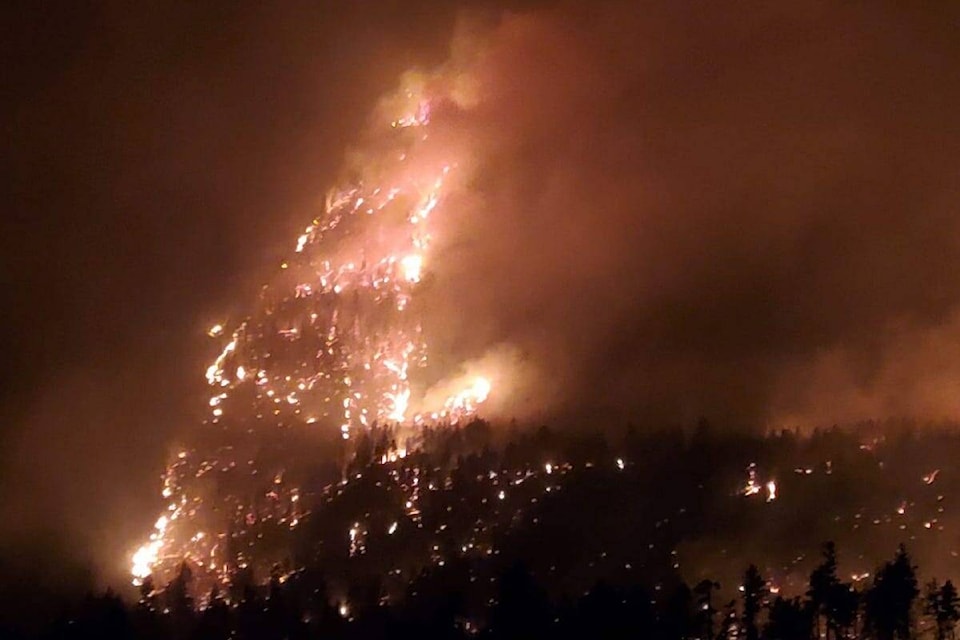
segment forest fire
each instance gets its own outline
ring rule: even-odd
[[[277,514],[292,528],[300,521],[299,488],[286,479],[282,460],[266,471],[254,457],[242,458],[240,441],[278,429],[336,427],[345,442],[370,429],[394,425],[393,443],[381,455],[384,464],[404,457],[416,438],[416,431],[428,424],[457,424],[472,417],[491,392],[490,379],[478,375],[439,405],[414,411],[427,384],[416,375],[428,365],[428,345],[416,296],[429,267],[428,256],[448,178],[456,166],[455,158],[436,163],[416,155],[430,120],[431,98],[405,88],[400,100],[413,107],[379,126],[377,145],[363,165],[348,169],[360,177],[328,194],[325,209],[297,238],[292,257],[282,262],[277,280],[264,287],[251,315],[237,323],[217,323],[208,330],[209,337],[231,336],[204,374],[212,391],[205,428],[217,440],[181,453],[165,471],[162,496],[170,501],[149,539],[132,556],[134,584],[187,561],[223,579],[248,563],[243,554],[229,551],[229,531]],[[257,507],[232,478],[243,468],[255,486],[258,477],[273,475],[267,510]],[[347,441],[339,454],[343,463],[353,454]]]
[[[953,638],[960,623],[958,510],[960,441],[960,258],[957,167],[960,163],[958,3],[753,3],[495,2],[417,0],[403,3],[69,3],[6,3],[5,195],[0,394],[0,638],[420,639],[639,638],[718,640]]]

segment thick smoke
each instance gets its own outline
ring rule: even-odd
[[[481,354],[493,344],[525,362],[527,374],[510,409],[582,417],[603,414],[643,421],[689,422],[702,415],[728,425],[803,423],[903,414],[931,417],[956,416],[960,369],[956,364],[959,247],[956,204],[960,133],[954,123],[960,92],[950,78],[960,56],[941,18],[874,6],[863,11],[826,5],[668,8],[628,3],[588,9],[574,5],[507,16],[489,36],[470,68],[476,101],[448,114],[449,135],[475,154],[472,175],[450,229],[434,292],[443,353]]]

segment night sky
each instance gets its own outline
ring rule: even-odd
[[[451,363],[507,352],[523,369],[495,410],[574,424],[596,415],[646,424],[686,424],[704,414],[733,429],[898,415],[957,418],[960,407],[960,247],[958,231],[960,8],[945,2],[914,9],[883,2],[862,9],[842,3],[739,3],[735,8],[670,2],[532,3],[464,8],[448,2],[315,3],[260,6],[117,3],[6,6],[1,17],[4,211],[0,228],[3,308],[0,319],[0,548],[44,559],[49,571],[65,560],[111,578],[124,572],[127,548],[152,520],[157,475],[178,436],[197,427],[204,396],[201,374],[216,347],[203,333],[212,322],[240,316],[302,227],[313,216],[380,96],[393,91],[402,72],[466,58],[480,99],[472,106],[436,115],[440,137],[472,152],[470,188],[461,194],[437,259],[435,286],[428,292],[434,347]]]

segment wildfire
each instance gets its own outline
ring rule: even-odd
[[[414,302],[425,274],[435,226],[441,215],[455,161],[435,162],[435,154],[416,155],[431,119],[431,98],[409,90],[404,93],[409,110],[381,123],[381,141],[360,167],[349,167],[353,182],[329,191],[324,208],[297,236],[291,256],[282,262],[275,281],[264,287],[251,315],[239,323],[215,323],[206,333],[215,340],[230,336],[204,374],[211,388],[207,425],[218,425],[219,433],[256,433],[275,426],[330,425],[349,441],[357,431],[390,424],[412,427],[432,421],[455,423],[474,414],[493,388],[489,380],[479,376],[436,408],[409,416],[418,371],[427,365],[427,343]],[[265,495],[267,507],[253,507],[246,498],[220,492],[214,505],[204,478],[245,468],[252,476],[260,472],[255,461],[242,458],[227,435],[225,443],[189,456],[178,456],[165,475],[163,495],[171,504],[148,539],[132,556],[133,581],[140,582],[162,565],[188,559],[226,575],[230,567],[244,566],[246,561],[220,544],[228,529],[249,526],[265,517],[276,517],[292,527],[302,518],[298,488],[280,476]],[[364,530],[359,524],[351,530],[351,549],[361,553]],[[381,457],[385,463],[404,457],[408,448],[404,443]],[[214,521],[214,535],[201,535],[200,527]]]
[[[139,586],[145,578],[151,574],[152,568],[157,561],[160,550],[164,543],[164,536],[169,520],[166,516],[161,516],[157,521],[155,525],[155,531],[151,534],[149,542],[141,546],[133,555],[132,559],[133,563],[132,568],[133,581],[134,585]]]
[[[778,486],[775,479],[771,479],[764,483],[759,480],[757,465],[751,462],[747,469],[747,480],[743,487],[740,489],[740,493],[745,496],[754,496],[760,494],[765,488],[766,494],[766,502],[772,502],[778,499]]]
[[[775,480],[771,480],[766,483],[767,493],[767,502],[771,502],[777,499],[777,484]]]
[[[412,283],[418,283],[421,277],[422,261],[422,257],[418,255],[411,255],[402,259],[401,263],[403,271],[403,276],[406,281]]]
[[[474,380],[471,386],[448,399],[445,405],[448,412],[453,413],[473,413],[476,409],[478,405],[486,401],[492,388],[491,383],[485,378],[479,377]]]

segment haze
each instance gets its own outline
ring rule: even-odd
[[[109,581],[122,574],[125,550],[152,518],[157,475],[176,437],[198,427],[203,369],[213,348],[203,330],[223,317],[239,314],[321,202],[380,97],[392,91],[404,70],[465,67],[475,98],[437,113],[439,140],[471,150],[470,170],[442,239],[429,296],[431,344],[450,363],[503,359],[517,372],[494,407],[499,413],[575,424],[591,420],[685,425],[703,415],[730,429],[895,416],[957,418],[960,376],[957,204],[960,157],[957,8],[803,2],[717,6],[676,3],[546,3],[462,9],[452,3],[384,2],[376,8],[287,2],[282,8],[136,6],[5,9],[5,207],[2,231],[5,312],[1,316],[2,546],[60,572],[64,562],[95,569]]]

